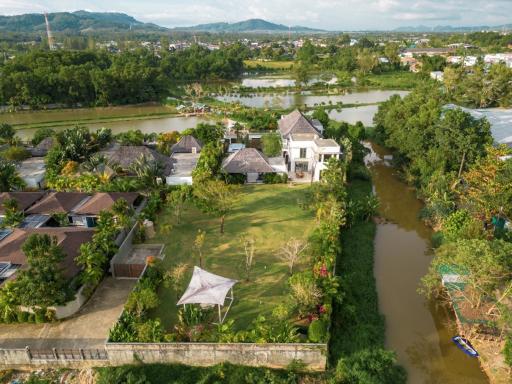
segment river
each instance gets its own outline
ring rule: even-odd
[[[421,277],[427,273],[432,257],[430,241],[432,233],[417,217],[423,205],[416,197],[415,191],[398,179],[393,168],[378,159],[389,153],[373,143],[374,152],[369,163],[374,185],[374,190],[380,202],[380,215],[388,221],[378,225],[375,241],[375,261],[374,270],[379,297],[379,307],[386,320],[386,346],[397,353],[399,363],[405,367],[408,373],[408,384],[486,384],[490,382],[481,370],[477,359],[469,358],[452,343],[451,338],[457,333],[453,316],[447,309],[436,305],[417,293]]]

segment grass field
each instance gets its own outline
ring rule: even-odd
[[[188,205],[182,217],[181,224],[176,224],[175,219],[171,213],[165,211],[155,220],[159,225],[156,238],[151,239],[151,243],[164,243],[166,247],[164,263],[166,268],[171,268],[178,263],[184,262],[190,264],[185,286],[188,282],[194,265],[199,265],[199,260],[192,247],[198,228],[206,232],[206,240],[203,250],[204,268],[212,273],[239,280],[234,289],[235,300],[227,319],[234,319],[236,329],[244,329],[258,314],[269,315],[275,306],[283,302],[287,294],[288,269],[286,263],[280,260],[277,254],[281,246],[291,237],[306,239],[314,226],[314,218],[312,212],[299,208],[298,201],[303,199],[308,186],[270,185],[242,186],[242,195],[233,213],[226,218],[225,233],[221,235],[219,231],[219,219],[204,214],[192,205]],[[161,319],[164,326],[170,330],[177,320],[176,293],[170,288],[162,287],[159,293],[161,300],[160,307],[151,315]],[[255,239],[255,263],[251,273],[251,281],[245,281],[243,270],[245,255],[239,238],[244,233]],[[306,255],[297,267],[296,271],[306,268],[309,264]],[[164,230],[168,224],[172,224],[172,230],[168,232]]]
[[[277,69],[284,70],[289,69],[293,66],[294,62],[292,61],[269,61],[249,60],[245,60],[244,63],[245,67],[249,69],[254,69],[258,67],[258,66],[269,69]]]
[[[389,72],[377,74],[372,74],[368,75],[366,79],[368,87],[381,89],[406,90],[413,89],[425,80],[421,75],[416,73],[405,71],[397,71],[393,72]]]

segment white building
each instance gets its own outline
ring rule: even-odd
[[[291,113],[282,117],[279,122],[279,130],[281,135],[283,147],[283,155],[289,174],[292,179],[303,179],[309,181],[320,181],[322,170],[326,169],[326,163],[332,157],[339,159],[341,154],[341,148],[333,139],[323,139],[323,127],[319,121],[306,118],[300,111],[296,110]]]

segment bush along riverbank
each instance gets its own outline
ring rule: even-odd
[[[512,171],[511,150],[504,146],[493,146],[490,125],[486,119],[475,119],[469,114],[459,109],[444,111],[443,106],[451,100],[437,87],[421,87],[403,99],[394,97],[381,105],[375,119],[375,139],[394,151],[395,166],[400,169],[405,180],[417,188],[419,197],[426,203],[421,217],[436,230],[433,240],[435,255],[428,273],[423,279],[420,291],[428,297],[450,304],[454,309],[460,334],[469,339],[480,352],[480,362],[493,383],[510,383],[512,320],[512,236],[509,224],[512,213]]]

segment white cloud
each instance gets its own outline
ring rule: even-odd
[[[512,0],[318,0],[314,1],[308,0],[153,0],[149,1],[131,0],[40,0],[36,3],[25,0],[0,0],[0,14],[13,14],[49,11],[70,11],[87,8],[96,11],[105,11],[115,9],[120,12],[125,12],[143,21],[152,22],[166,26],[179,26],[210,22],[224,21],[233,22],[253,18],[261,18],[287,25],[302,25],[334,30],[387,29],[405,25],[425,24],[432,26],[439,24],[466,25],[496,25],[510,22],[512,11]]]

